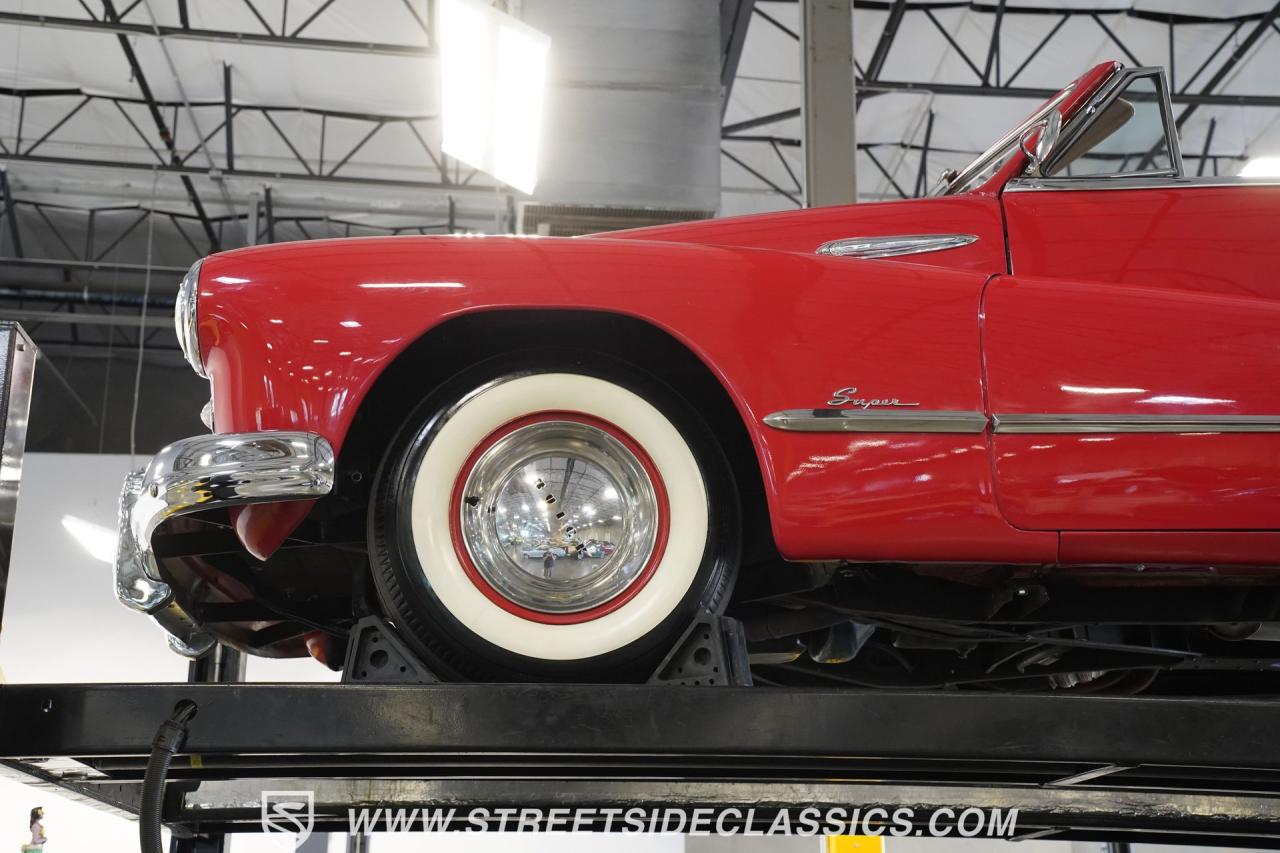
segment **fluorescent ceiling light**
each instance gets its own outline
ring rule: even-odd
[[[538,158],[550,37],[475,0],[442,0],[439,9],[442,103],[442,151],[527,194],[536,186]]]
[[[1280,177],[1280,157],[1257,157],[1246,163],[1238,174],[1243,177]]]

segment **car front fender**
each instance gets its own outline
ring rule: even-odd
[[[595,311],[624,315],[654,325],[688,347],[722,383],[746,425],[758,455],[779,549],[793,560],[854,556],[854,542],[884,541],[886,535],[913,541],[904,556],[929,556],[932,546],[915,535],[926,521],[942,536],[948,523],[964,525],[966,539],[979,549],[1010,535],[991,498],[990,471],[983,436],[854,436],[838,433],[799,433],[767,426],[764,418],[774,412],[827,406],[835,391],[855,387],[869,399],[898,399],[927,410],[983,411],[978,313],[985,274],[795,252],[629,240],[489,237],[399,237],[279,244],[216,255],[206,260],[200,282],[199,339],[214,393],[215,431],[302,430],[325,436],[339,455],[357,409],[382,371],[412,343],[453,318],[477,312],[512,309]],[[308,507],[288,504],[243,509],[236,528],[253,553],[269,554],[305,515]]]

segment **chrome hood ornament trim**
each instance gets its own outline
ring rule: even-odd
[[[817,248],[816,253],[823,255],[869,259],[897,257],[939,251],[961,247],[977,242],[978,236],[970,234],[924,234],[920,235],[902,235],[871,237],[853,237],[828,241]]]

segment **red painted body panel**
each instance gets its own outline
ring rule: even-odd
[[[609,311],[644,319],[681,340],[715,372],[735,402],[759,453],[777,544],[787,558],[1049,561],[1056,555],[1056,534],[1017,532],[997,512],[984,436],[867,436],[783,432],[761,425],[763,416],[780,409],[823,406],[834,388],[855,384],[874,394],[922,402],[928,409],[982,409],[977,312],[986,274],[795,253],[632,240],[403,237],[283,244],[216,255],[207,260],[201,276],[200,337],[214,391],[217,432],[302,428],[321,433],[339,450],[356,409],[381,370],[409,343],[453,316],[507,306]],[[289,505],[261,505],[243,511],[237,527],[255,553],[272,548]]]
[[[1280,253],[1276,232],[1280,216],[1280,186],[1241,184],[1230,186],[1187,186],[1135,189],[1032,191],[1006,192],[1002,197],[1007,216],[1013,272],[1018,275],[1037,275],[1138,286],[1280,300],[1276,266]]]
[[[1215,531],[1136,531],[1120,535],[1105,532],[1085,531],[1066,531],[1061,536],[1061,563],[1112,563],[1147,564],[1151,563],[1204,564],[1207,554],[1213,554],[1214,576],[1246,579],[1253,573],[1243,568],[1226,569],[1219,573],[1215,567],[1223,564],[1264,565],[1277,562],[1276,554],[1280,554],[1280,532],[1272,531],[1227,532]],[[1206,582],[1210,578],[1192,577],[1187,582]]]
[[[1280,187],[1181,187],[1169,189],[1009,192],[1005,194],[1014,277],[993,283],[986,296],[985,338],[990,403],[994,412],[1108,415],[1280,415],[1280,286],[1275,277],[1280,251],[1272,233],[1280,215]],[[1196,435],[995,435],[997,480],[1002,508],[1014,525],[1033,529],[1090,530],[1266,530],[1280,528],[1280,433]]]

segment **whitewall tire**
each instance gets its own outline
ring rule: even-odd
[[[414,647],[447,676],[464,679],[640,679],[700,611],[722,608],[737,566],[738,502],[726,461],[696,413],[669,388],[632,367],[588,353],[515,353],[473,368],[431,393],[406,421],[386,455],[376,483],[370,515],[371,562],[383,607]]]

